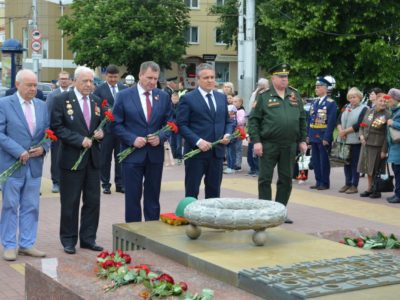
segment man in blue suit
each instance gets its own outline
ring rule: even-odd
[[[159,220],[160,208],[159,200],[164,157],[164,149],[163,145],[170,133],[163,132],[158,135],[151,135],[163,127],[171,118],[172,114],[171,103],[168,94],[156,87],[160,71],[159,65],[152,61],[141,63],[138,84],[134,87],[119,91],[113,110],[115,121],[112,125],[112,130],[119,138],[121,142],[121,151],[133,146],[136,150],[122,162],[122,166],[125,189],[125,222],[140,222],[142,217],[141,199],[144,186],[143,197],[144,217],[146,221]]]
[[[8,261],[17,260],[17,246],[19,254],[37,257],[44,257],[45,253],[35,248],[38,222],[40,190],[43,162],[43,158],[49,147],[48,143],[38,147],[34,147],[44,138],[45,131],[49,126],[49,118],[46,104],[35,97],[37,90],[37,77],[31,70],[20,70],[16,76],[16,82],[17,92],[10,96],[3,98],[0,102],[0,174],[20,159],[22,166],[13,173],[2,185],[2,207],[0,229],[1,241],[4,248],[3,258]],[[17,239],[17,230],[20,234]]]
[[[199,193],[199,189],[202,178],[205,176],[205,198],[211,198],[220,197],[220,186],[222,181],[223,161],[225,153],[225,145],[229,143],[229,137],[234,129],[234,125],[229,116],[227,106],[227,99],[224,94],[214,91],[216,83],[215,80],[215,72],[213,68],[210,64],[203,63],[197,67],[196,72],[198,88],[186,94],[181,99],[177,111],[177,121],[180,132],[185,141],[184,154],[196,148],[201,149],[201,153],[185,161],[185,196],[197,198]],[[214,147],[212,147],[211,143],[223,138],[222,142]]]
[[[312,146],[312,162],[316,180],[316,184],[309,187],[312,189],[325,190],[330,188],[330,169],[329,152],[332,144],[333,134],[336,124],[336,120],[337,106],[335,101],[328,96],[328,87],[332,86],[329,81],[322,77],[318,77],[315,90],[318,97],[313,103],[310,109],[310,114],[308,130],[308,139]]]

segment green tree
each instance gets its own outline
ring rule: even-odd
[[[189,24],[189,17],[188,10],[183,1],[177,0],[75,0],[71,6],[72,14],[63,16],[59,21],[59,27],[69,39],[68,46],[75,54],[75,63],[92,67],[105,66],[109,64],[125,65],[130,73],[137,74],[140,65],[143,61],[154,60],[162,67],[169,68],[172,62],[179,62],[186,51],[187,44],[185,40],[184,34]]]
[[[260,66],[267,69],[279,62],[289,62],[292,66],[291,83],[303,91],[312,91],[316,76],[330,74],[334,76],[337,82],[337,87],[344,90],[352,86],[356,86],[362,89],[377,86],[388,88],[399,84],[397,73],[400,67],[399,55],[400,3],[395,0],[328,0],[324,1],[304,0],[257,0],[256,12],[257,16],[256,30],[258,54],[257,59]],[[220,21],[224,23],[223,30],[234,40],[237,35],[237,30],[230,30],[237,21],[237,17],[232,17],[231,7],[238,1],[232,0],[226,0],[226,6],[218,11],[221,15]]]

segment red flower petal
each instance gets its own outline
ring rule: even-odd
[[[156,280],[168,282],[172,284],[174,284],[174,279],[168,274],[165,273],[161,274],[158,278],[157,276]]]

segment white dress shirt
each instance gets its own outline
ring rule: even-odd
[[[203,98],[206,103],[206,104],[210,109],[208,100],[207,95],[207,94],[211,94],[211,97],[214,105],[215,111],[217,111],[217,107],[215,98],[213,92],[213,91],[208,92],[204,91],[201,87],[198,87],[199,92],[200,92],[203,97]]]
[[[35,110],[34,106],[33,99],[29,101],[24,100],[20,95],[18,91],[17,94],[22,110],[25,116],[25,110],[26,106],[25,102],[28,102],[29,104],[29,106],[27,106],[31,109],[32,115],[32,119],[34,127],[35,129],[36,127],[36,121]]]
[[[140,99],[140,100],[144,114],[145,117],[147,121],[147,110],[146,95],[143,93],[147,92],[140,86],[140,83],[138,83],[137,86],[138,91]],[[149,97],[151,105],[152,107],[153,105],[153,100],[152,91],[149,91]]]
[[[83,98],[84,96],[75,88],[74,87],[74,91],[79,103],[82,113],[83,115],[83,106],[84,102]],[[91,101],[89,96],[86,96],[87,98],[88,103],[89,107],[89,115],[91,119],[91,105],[90,103]]]

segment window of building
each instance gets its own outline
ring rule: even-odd
[[[226,44],[223,39],[222,36],[222,30],[219,28],[217,28],[215,32],[216,33],[215,36],[215,40],[216,44],[225,45],[226,45]]]
[[[197,0],[185,0],[185,2],[186,6],[192,9],[196,9],[200,8],[199,5],[199,1]]]
[[[224,4],[224,0],[216,0],[216,5],[219,6],[223,6]]]
[[[49,46],[48,39],[46,38],[42,38],[42,58],[44,59],[48,59],[49,57],[48,58]]]
[[[215,62],[215,66],[216,80],[218,84],[219,84],[230,81],[229,78],[229,63],[227,62]]]
[[[185,34],[185,38],[188,43],[191,44],[198,44],[199,42],[198,31],[198,27],[194,26],[188,28]]]

